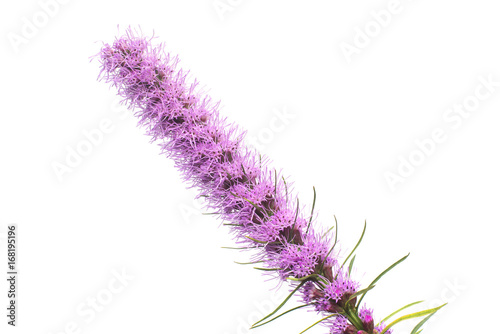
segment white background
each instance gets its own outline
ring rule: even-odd
[[[2,162],[0,166],[0,246],[4,251],[6,224],[19,224],[19,316],[17,329],[8,328],[3,310],[0,323],[1,333],[185,333],[230,334],[247,333],[248,322],[262,316],[278,298],[260,272],[231,262],[248,260],[248,254],[219,248],[234,244],[226,229],[212,216],[201,216],[194,190],[186,190],[171,162],[164,158],[117,102],[115,90],[96,80],[99,64],[88,60],[107,42],[130,25],[156,35],[216,100],[221,100],[221,112],[264,143],[263,151],[293,179],[302,203],[312,204],[312,186],[318,190],[319,225],[331,226],[337,216],[343,255],[356,243],[366,218],[368,225],[366,237],[357,254],[355,275],[364,285],[395,260],[411,251],[409,259],[384,279],[365,299],[378,319],[407,303],[425,298],[422,308],[450,302],[423,333],[496,332],[499,307],[497,281],[499,215],[500,161],[498,157],[500,86],[459,124],[445,121],[446,110],[474,95],[482,77],[500,81],[499,6],[491,0],[461,1],[400,0],[399,11],[348,60],[340,45],[353,44],[360,28],[378,29],[371,12],[388,9],[390,1],[220,1],[67,1],[47,16],[38,1],[3,1],[0,9],[2,62],[0,139]],[[418,148],[415,141],[429,139],[436,128],[443,129],[446,139],[407,177],[392,190],[384,174],[397,172],[400,156],[407,160]],[[69,151],[85,141],[84,131],[94,130],[107,118],[112,124],[111,129],[83,160],[59,180],[53,168],[54,163],[64,164]],[[302,310],[252,333],[298,333],[319,318],[316,314]],[[134,277],[118,293],[109,292],[108,284],[121,285],[113,281],[113,271],[124,271]],[[96,296],[107,303],[91,318],[87,302]],[[276,132],[276,110],[294,115]],[[0,285],[0,304],[5,310],[7,287],[3,278]],[[318,326],[309,333],[326,333],[325,328]],[[403,324],[394,333],[410,333]],[[227,4],[223,14],[213,4]],[[39,26],[29,34],[28,21]],[[0,256],[4,272],[6,254]]]

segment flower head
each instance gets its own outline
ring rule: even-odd
[[[345,273],[340,269],[337,274],[333,281],[329,283],[325,289],[325,295],[336,302],[340,302],[343,298],[348,297],[356,292],[359,287],[359,283],[356,282],[350,278],[348,273]]]
[[[376,326],[375,329],[374,333],[382,333],[386,327],[386,324],[383,322]],[[384,333],[391,334],[393,333],[393,329],[391,328]]]
[[[339,315],[334,319],[330,326],[330,333],[333,334],[344,334],[348,326],[348,322],[346,317],[342,315]]]
[[[151,38],[146,38],[129,28],[124,35],[118,38],[111,44],[104,44],[98,56],[101,64],[100,78],[112,84],[134,112],[139,122],[151,139],[159,143],[162,153],[173,160],[183,179],[189,186],[197,189],[200,196],[206,198],[206,208],[214,213],[228,225],[237,243],[243,247],[256,250],[254,257],[263,263],[264,270],[283,281],[294,280],[302,283],[292,283],[301,294],[303,303],[312,304],[317,312],[336,316],[329,324],[331,334],[373,333],[373,311],[364,307],[345,318],[345,310],[355,307],[355,299],[349,299],[360,287],[338,262],[334,246],[328,236],[314,230],[315,216],[299,206],[288,179],[271,166],[268,158],[245,146],[245,132],[219,115],[218,104],[200,92],[197,82],[188,80],[188,72],[178,68],[179,59],[164,52],[163,45],[154,46]],[[379,332],[385,328],[383,324],[374,329]]]

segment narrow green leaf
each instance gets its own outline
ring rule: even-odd
[[[353,325],[357,328],[363,328],[363,324],[360,318],[359,318],[357,310],[354,309],[350,307],[350,304],[346,304],[344,310],[345,313],[343,313]]]
[[[243,173],[247,178],[249,178],[244,167],[243,163],[242,162],[241,166]]]
[[[315,277],[319,276],[316,274],[311,274],[309,275],[304,277],[298,278],[292,277],[288,277],[287,279],[295,281],[302,281]]]
[[[325,238],[328,233],[330,233],[330,232],[334,227],[335,229],[335,225],[331,227],[322,235],[322,238]]]
[[[283,270],[280,268],[265,268],[255,267],[253,268],[258,270],[265,271],[274,271]]]
[[[383,334],[392,327],[398,323],[409,319],[421,317],[426,315],[433,314],[446,305],[447,304],[444,304],[438,307],[422,311],[406,315],[401,317],[397,319],[392,322],[387,326],[386,325],[385,329],[380,333]]]
[[[413,329],[411,333],[412,334],[416,334],[421,332],[422,330],[419,331],[420,328],[435,314],[435,312],[431,314],[418,323]]]
[[[250,327],[250,329],[253,329],[262,326],[275,320],[284,315],[293,311],[310,305],[311,304],[305,304],[293,308],[273,318],[272,319],[258,325]]]
[[[321,267],[322,269],[326,260],[333,250],[336,245],[338,236],[338,225],[337,220],[335,215],[334,214],[335,224],[335,240],[333,246],[332,246],[327,254],[323,260],[322,265],[321,263]]]
[[[310,275],[303,277],[299,278],[291,277],[286,278],[289,280],[296,281],[305,281],[309,279],[313,278],[324,285],[326,288],[326,286],[328,283],[327,281],[317,274],[310,274]]]
[[[356,245],[349,255],[347,257],[343,263],[341,267],[341,269],[343,268],[345,264],[355,251],[357,249],[361,242],[363,238],[366,231],[366,222],[365,220],[364,228],[361,236]],[[336,279],[340,271],[340,269],[335,277],[335,279]],[[371,283],[370,285],[372,285]]]
[[[349,277],[350,277],[353,266],[354,260],[355,262],[356,255],[354,255],[350,262],[348,269],[348,273]]]
[[[307,228],[305,233],[307,236],[313,217],[313,216],[316,200],[316,191],[314,186],[313,185],[313,190],[314,194],[313,203],[312,207],[311,214]]]
[[[350,296],[346,303],[360,295],[369,291],[375,287],[375,285],[371,285],[364,289],[357,291],[357,292]]]
[[[376,283],[379,280],[387,273],[395,267],[402,262],[407,259],[410,254],[408,252],[408,254],[394,263],[385,270],[370,283],[370,285],[372,285]],[[365,295],[362,295],[357,304],[356,308],[359,306]]]
[[[404,306],[401,308],[395,311],[380,321],[378,324],[379,325],[383,322],[385,322],[393,316],[405,309],[406,309],[412,306],[424,302],[422,301],[417,301]]]
[[[301,288],[304,283],[305,285],[305,281],[299,284],[285,299],[275,310],[265,317],[252,325],[251,327],[255,327],[258,324],[272,316],[287,303],[290,298]]]
[[[221,247],[221,248],[226,249],[232,249],[237,250],[248,249],[261,248],[256,246],[246,247],[223,247],[225,246]]]
[[[242,198],[248,202],[257,210],[261,210],[261,209],[258,205],[254,203],[250,200],[244,197],[240,197]]]
[[[202,215],[212,215],[221,214],[218,212],[215,212],[211,213],[202,213]]]
[[[254,203],[250,200],[242,196],[240,196],[232,192],[230,192],[234,197],[238,197],[243,199],[249,203],[257,210],[264,211],[264,212],[268,213],[264,210],[262,210],[262,208],[258,206],[258,205]]]
[[[337,313],[334,313],[330,315],[319,320],[304,330],[299,333],[300,334],[302,334],[311,328],[325,320],[326,320],[331,317],[335,316],[339,316],[338,315]]]
[[[247,238],[255,242],[262,244],[268,244],[268,242],[258,240],[253,238],[249,236],[244,236]]]

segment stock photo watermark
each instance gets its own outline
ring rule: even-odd
[[[391,191],[395,191],[397,186],[403,183],[417,171],[418,167],[422,166],[438,149],[440,144],[442,144],[448,140],[451,131],[457,131],[463,124],[463,122],[469,118],[480,109],[481,103],[495,95],[500,86],[500,82],[493,78],[493,73],[486,76],[479,76],[477,80],[479,82],[473,91],[459,102],[455,103],[444,111],[441,118],[445,125],[433,128],[428,136],[414,141],[415,147],[405,156],[399,155],[396,169],[392,171],[385,171],[384,177]]]
[[[453,280],[448,279],[444,279],[443,282],[444,287],[441,291],[439,296],[432,300],[428,304],[429,308],[434,308],[446,303],[450,304],[456,301],[458,297],[462,294],[467,290],[467,286],[460,282],[456,276]]]
[[[17,302],[18,288],[18,249],[18,228],[17,224],[9,224],[7,227],[6,237],[7,251],[7,296],[8,300],[7,313],[7,324],[11,326],[16,326],[18,315],[18,306]]]
[[[70,2],[72,0],[41,0],[37,2],[38,8],[34,12],[27,16],[20,17],[21,22],[20,27],[16,32],[12,31],[7,33],[7,37],[16,55],[20,50],[21,46],[29,44],[29,42],[39,35],[40,32],[48,25],[50,21],[58,15],[62,7]]]
[[[132,117],[130,111],[117,100],[115,100],[111,107],[111,111],[117,115],[117,120],[113,122],[112,118],[102,118],[93,128],[87,129],[83,129],[80,138],[76,144],[72,145],[66,145],[63,154],[64,158],[52,161],[51,166],[54,173],[60,183],[64,181],[68,174],[70,174],[82,164],[91,155],[94,150],[105,142],[105,138],[115,130],[117,123]]]
[[[402,13],[405,8],[401,0],[390,0],[384,9],[370,11],[370,17],[368,21],[364,23],[361,28],[359,25],[354,27],[354,34],[350,42],[342,41],[339,45],[341,51],[348,64],[351,63],[354,56],[361,54],[363,50],[367,48],[372,42],[376,38],[391,24],[396,16]],[[405,0],[405,2],[410,2],[413,0]]]
[[[291,124],[295,119],[297,115],[293,112],[289,110],[287,106],[283,106],[280,108],[273,108],[272,111],[273,116],[269,120],[267,125],[259,130],[256,135],[249,134],[246,139],[250,147],[256,149],[257,151],[264,152],[269,145],[275,140],[277,134],[281,133],[285,130],[287,126]]]
[[[49,332],[46,334],[80,334],[84,332],[84,327],[95,321],[99,314],[108,308],[118,295],[124,292],[129,285],[134,279],[126,270],[124,267],[120,271],[114,270],[110,271],[112,276],[104,286],[104,287],[88,297],[77,305],[75,309],[76,316],[71,320],[64,324],[61,329]]]
[[[212,5],[220,20],[224,20],[226,18],[226,14],[232,12],[237,8],[243,3],[243,0],[216,0],[214,1],[213,1]]]
[[[190,189],[189,194],[191,195],[192,201],[187,203],[183,202],[179,203],[178,208],[180,214],[184,223],[187,224],[192,224],[203,215],[203,210],[204,202],[203,198],[197,196],[196,192]]]
[[[288,293],[289,292],[283,291],[286,289],[280,289],[273,293],[268,300],[254,301],[253,305],[255,309],[251,312],[244,316],[238,316],[237,319],[238,324],[235,331],[228,332],[224,332],[224,334],[245,334],[250,333],[256,331],[250,329],[252,325],[260,320],[273,311],[281,303]]]
[[[445,278],[443,280],[441,289],[438,295],[433,299],[425,303],[424,308],[429,309],[438,307],[444,304],[448,305],[440,312],[445,312],[454,303],[459,299],[459,297],[467,291],[468,287],[462,282],[456,277],[452,279]],[[410,320],[407,324],[409,329],[413,328],[421,319],[416,319]],[[439,315],[430,318],[426,325],[428,325],[434,322],[439,319]]]

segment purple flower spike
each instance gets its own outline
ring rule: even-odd
[[[113,44],[104,44],[98,56],[101,66],[100,78],[114,86],[152,140],[160,144],[162,153],[173,160],[183,179],[189,186],[197,189],[206,200],[206,209],[217,214],[228,225],[238,244],[245,248],[255,248],[255,262],[261,262],[265,274],[271,274],[281,282],[290,282],[290,287],[302,296],[302,301],[326,318],[330,333],[374,333],[372,311],[364,307],[358,315],[357,294],[360,285],[350,278],[352,261],[348,268],[337,259],[336,240],[332,244],[330,232],[320,233],[314,230],[315,221],[313,213],[305,213],[292,191],[290,182],[278,171],[270,167],[269,159],[244,146],[244,132],[238,127],[219,115],[218,104],[200,93],[197,82],[188,83],[188,72],[178,68],[179,60],[165,52],[162,45],[154,46],[151,38],[146,38],[129,28],[124,35],[116,39]],[[374,330],[381,332],[380,326]]]

